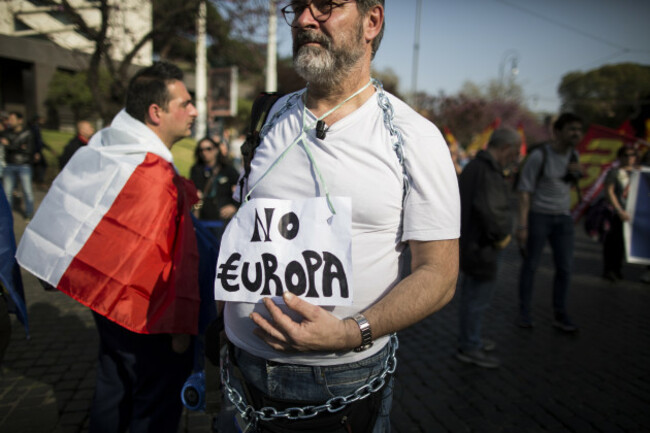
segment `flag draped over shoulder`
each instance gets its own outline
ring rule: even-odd
[[[16,314],[17,318],[25,327],[26,336],[29,338],[29,330],[26,305],[20,269],[15,259],[16,245],[13,227],[13,219],[10,206],[1,184],[0,186],[0,281],[10,296],[9,311]]]
[[[54,182],[33,219],[26,229],[18,248],[17,260],[26,270],[102,315],[136,333],[197,333],[199,308],[198,271],[198,253],[189,210],[197,199],[196,191],[191,182],[180,177],[173,167],[171,153],[150,129],[123,111],[116,116],[111,125],[94,136],[88,145],[78,150]]]
[[[580,155],[580,163],[584,170],[585,176],[578,182],[582,195],[582,201],[578,203],[576,194],[572,198],[572,216],[576,221],[582,216],[589,206],[601,193],[604,187],[604,182],[607,172],[615,161],[618,149],[624,145],[634,145],[638,139],[632,136],[625,135],[618,131],[597,125],[591,125],[577,148]]]

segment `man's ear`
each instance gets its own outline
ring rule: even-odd
[[[374,5],[367,13],[365,19],[364,38],[369,42],[375,39],[380,32],[382,28],[384,21],[384,8],[380,5]]]
[[[155,104],[151,104],[148,109],[147,114],[147,119],[145,119],[145,120],[154,125],[159,125],[161,121],[161,113],[162,109],[159,105]]]

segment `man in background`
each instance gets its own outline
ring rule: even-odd
[[[23,115],[18,112],[11,112],[8,117],[5,130],[0,138],[0,143],[3,147],[5,152],[5,161],[6,165],[3,172],[3,186],[11,207],[13,207],[13,200],[12,200],[14,189],[18,180],[20,181],[23,193],[25,209],[24,215],[26,220],[30,220],[34,212],[34,199],[32,185],[32,164],[34,149],[34,138],[32,132],[27,128],[25,128]]]
[[[521,328],[532,328],[531,303],[536,270],[539,264],[544,246],[548,239],[552,250],[555,267],[552,302],[554,317],[554,326],[564,332],[571,333],[579,330],[568,314],[566,306],[572,270],[574,239],[574,224],[570,211],[571,203],[570,190],[577,182],[581,174],[576,147],[583,138],[583,120],[573,113],[563,113],[553,124],[553,140],[530,153],[522,170],[518,186],[519,196],[519,220],[516,232],[517,239],[524,256],[519,279],[519,316],[516,323]]]
[[[481,150],[460,174],[459,181],[461,204],[460,266],[461,271],[459,318],[459,346],[456,356],[460,361],[487,368],[497,368],[500,364],[499,358],[487,353],[495,348],[495,342],[481,338],[483,316],[489,305],[495,286],[499,266],[501,250],[507,246],[511,239],[513,217],[510,207],[510,185],[506,180],[504,171],[517,161],[521,139],[517,131],[505,128],[494,131],[485,150]]]
[[[76,134],[66,145],[59,159],[59,166],[62,170],[73,155],[81,146],[85,146],[95,132],[94,128],[90,122],[86,120],[79,120],[76,125]]]
[[[197,111],[184,84],[182,70],[163,61],[137,72],[128,87],[125,108],[113,120],[110,127],[102,130],[76,152],[56,179],[22,238],[16,255],[21,266],[42,280],[91,308],[100,339],[95,394],[91,408],[89,430],[94,433],[155,432],[177,433],[182,409],[180,391],[192,368],[191,335],[197,335],[199,306],[197,245],[190,214],[191,205],[197,201],[196,189],[176,172],[170,148],[175,142],[189,135]]]

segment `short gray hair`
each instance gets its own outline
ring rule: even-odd
[[[384,6],[384,0],[357,0],[357,6],[359,11],[362,16],[366,14],[373,6],[379,5]],[[372,58],[374,59],[375,55],[379,48],[381,41],[383,37],[385,25],[385,16],[382,24],[382,28],[378,34],[372,42]]]
[[[491,136],[487,145],[488,148],[496,150],[502,149],[506,147],[513,146],[519,146],[521,143],[521,138],[520,134],[516,130],[509,128],[501,128],[494,131]]]

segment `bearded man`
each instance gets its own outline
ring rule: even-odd
[[[379,82],[370,79],[370,65],[382,37],[384,22],[383,0],[333,1],[293,1],[281,10],[292,31],[295,70],[309,83],[305,89],[282,97],[274,105],[261,132],[261,142],[252,161],[250,175],[240,183],[243,203],[223,235],[215,287],[217,299],[225,301],[224,320],[229,346],[224,358],[224,392],[237,413],[235,417],[222,415],[218,423],[222,431],[231,431],[233,418],[241,431],[362,431],[389,432],[397,332],[441,309],[453,296],[458,272],[458,238],[460,234],[460,210],[457,180],[450,154],[439,130],[397,98],[385,92]],[[411,275],[400,281],[400,258],[407,245],[412,253]]]

